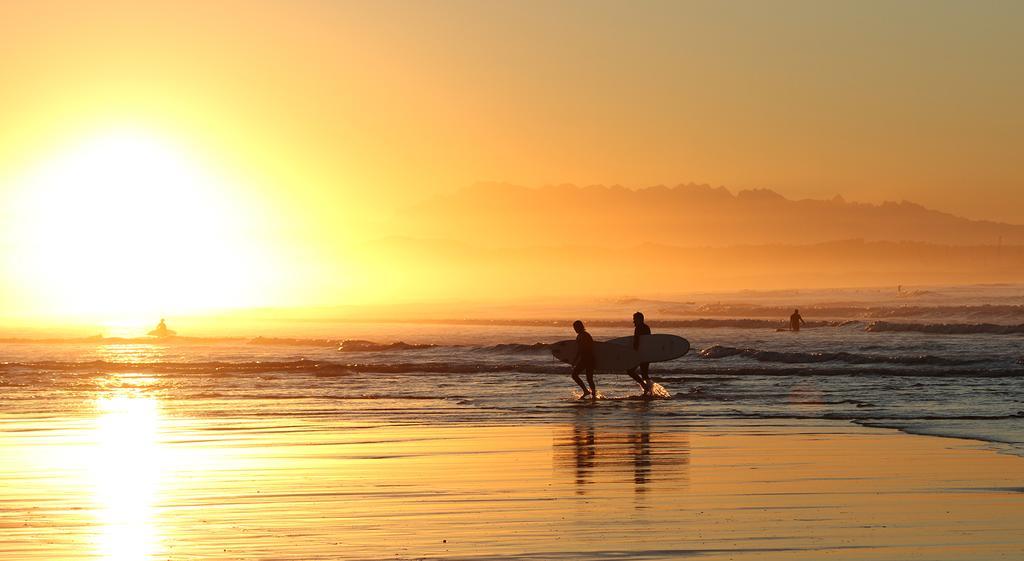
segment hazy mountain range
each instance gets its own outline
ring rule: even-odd
[[[461,242],[392,238],[369,245],[371,258],[361,269],[376,277],[374,282],[400,293],[425,297],[494,299],[539,296],[667,296],[695,291],[882,286],[907,286],[1018,282],[1024,275],[1024,246],[954,246],[912,242],[878,242],[844,241],[805,245],[740,245],[722,248],[689,248],[648,244],[627,248],[604,248],[596,246],[540,246],[516,248],[484,248]]]
[[[770,190],[732,191],[699,184],[631,190],[619,187],[578,187],[566,185],[532,188],[503,184],[482,184],[405,208],[389,236],[363,247],[364,261],[355,268],[364,273],[367,284],[414,298],[491,299],[535,297],[664,296],[696,291],[880,286],[1015,282],[1024,276],[1024,226],[967,219],[907,202],[874,204],[852,203],[839,197],[829,200],[790,200]]]
[[[725,188],[691,184],[668,187],[659,186],[635,190],[619,187],[561,185],[533,188],[497,183],[482,183],[407,208],[399,217],[403,227],[399,235],[420,238],[472,241],[475,245],[513,247],[536,245],[594,245],[604,247],[625,247],[646,243],[688,247],[775,244],[805,244],[845,240],[923,242],[950,245],[1024,244],[1024,226],[987,221],[971,220],[904,201],[875,204],[849,202],[838,196],[830,200],[791,200],[769,189],[742,190],[734,194]]]

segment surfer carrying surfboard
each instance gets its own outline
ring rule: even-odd
[[[653,391],[653,383],[649,376],[649,363],[645,362],[627,370],[627,374],[639,384],[645,395],[650,395]],[[640,337],[643,335],[651,335],[651,329],[645,322],[644,315],[638,311],[633,314],[634,332],[632,345],[634,350],[639,352],[640,346]]]
[[[572,362],[573,366],[572,379],[580,386],[583,391],[582,399],[589,395],[595,400],[597,395],[594,377],[594,371],[596,363],[593,338],[586,330],[582,321],[577,320],[572,324],[577,336],[576,340],[577,352]],[[589,390],[579,376],[585,371]]]
[[[668,396],[649,377],[645,363],[669,361],[683,357],[689,351],[690,343],[680,336],[668,334],[650,334],[650,329],[644,324],[642,314],[637,317],[636,335],[616,338],[608,341],[595,341],[585,329],[581,321],[574,322],[573,327],[577,334],[577,339],[554,342],[550,344],[549,348],[554,358],[572,366],[572,378],[583,391],[585,396],[590,395],[596,399],[596,386],[593,379],[593,372],[597,370],[612,372],[628,372],[632,376],[641,365],[645,365],[644,372],[648,381],[644,383],[644,377],[637,375],[635,379],[644,386],[647,393]],[[589,390],[579,376],[584,371],[587,375]]]

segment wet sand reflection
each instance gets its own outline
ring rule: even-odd
[[[96,420],[93,450],[89,453],[87,463],[95,501],[95,513],[100,530],[96,537],[98,557],[109,561],[149,559],[157,551],[159,538],[155,521],[155,509],[168,453],[161,445],[159,434],[160,414],[157,399],[119,396],[97,400],[97,407],[101,414]]]
[[[597,409],[582,408],[577,412],[573,423],[555,435],[553,445],[554,465],[557,470],[571,473],[575,483],[577,495],[587,495],[589,488],[596,484],[613,484],[632,483],[634,492],[638,498],[647,493],[656,484],[671,483],[676,486],[687,484],[690,455],[689,435],[683,427],[654,422],[643,412],[647,404],[640,404],[628,419],[614,419],[602,417]]]

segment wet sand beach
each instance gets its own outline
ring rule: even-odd
[[[76,416],[0,413],[0,557],[6,560],[375,559],[660,559],[687,557],[710,559],[1020,559],[1024,552],[1024,460],[976,442],[907,434],[828,421],[673,420],[646,416],[643,402],[615,406],[636,409],[608,417],[602,403],[572,408],[565,422],[506,424],[355,423],[322,416],[282,419],[224,410],[189,417],[150,396],[128,394],[98,400]]]
[[[1024,39],[1024,1],[418,0],[43,0],[0,0],[0,548],[0,561],[1024,561]]]

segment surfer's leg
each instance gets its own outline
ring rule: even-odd
[[[572,374],[572,378],[577,385],[583,390],[583,396],[585,396],[590,392],[579,375],[583,370],[582,365],[578,365],[573,368]]]
[[[642,390],[646,391],[646,386],[644,381],[642,377],[636,373],[638,368],[634,367],[629,369],[626,373],[635,381],[639,384]]]
[[[645,394],[651,394],[653,391],[653,382],[649,375],[649,363],[644,363],[640,365],[640,377],[642,378],[641,385],[643,388]]]
[[[596,387],[594,379],[594,372],[592,367],[588,367],[586,370],[587,381],[589,385],[592,398],[595,399],[597,398],[597,394]]]

